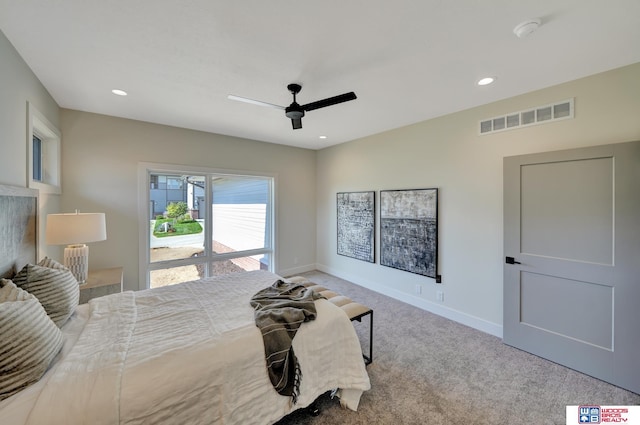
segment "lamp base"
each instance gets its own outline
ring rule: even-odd
[[[86,282],[88,274],[88,259],[89,249],[86,244],[73,244],[66,247],[64,251],[64,264],[71,272],[77,280],[79,284],[83,284]]]

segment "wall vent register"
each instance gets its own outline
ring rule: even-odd
[[[559,102],[536,107],[521,111],[506,114],[501,116],[479,121],[479,134],[482,135],[529,126],[543,124],[568,119],[574,118],[574,98]]]

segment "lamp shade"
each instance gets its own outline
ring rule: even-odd
[[[58,245],[81,244],[106,240],[106,222],[104,213],[78,213],[52,214],[47,215],[46,234],[46,243],[50,245]]]

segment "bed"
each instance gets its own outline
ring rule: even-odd
[[[296,403],[275,391],[268,377],[261,333],[255,324],[250,299],[257,292],[282,278],[270,272],[255,271],[195,281],[173,286],[134,292],[130,291],[98,298],[77,307],[62,327],[63,345],[43,377],[33,384],[0,402],[0,422],[15,424],[133,424],[156,423],[197,424],[272,424],[294,410],[308,406],[320,395],[336,389],[342,405],[356,411],[360,397],[370,386],[358,339],[348,318],[340,308],[324,299],[315,300],[317,318],[301,326],[292,343],[302,374],[299,396]],[[19,258],[12,268],[19,269]]]

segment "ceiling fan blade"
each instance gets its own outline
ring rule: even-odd
[[[292,123],[292,127],[294,130],[297,129],[301,129],[302,127],[302,122],[301,118],[296,118],[298,119],[291,119]]]
[[[264,106],[278,109],[283,110],[286,108],[283,106],[273,104],[256,100],[242,97],[233,95],[228,95],[228,99],[252,104],[260,106]]]
[[[354,92],[350,92],[339,95],[310,103],[302,106],[303,111],[309,111],[337,104],[356,99],[357,98]]]

